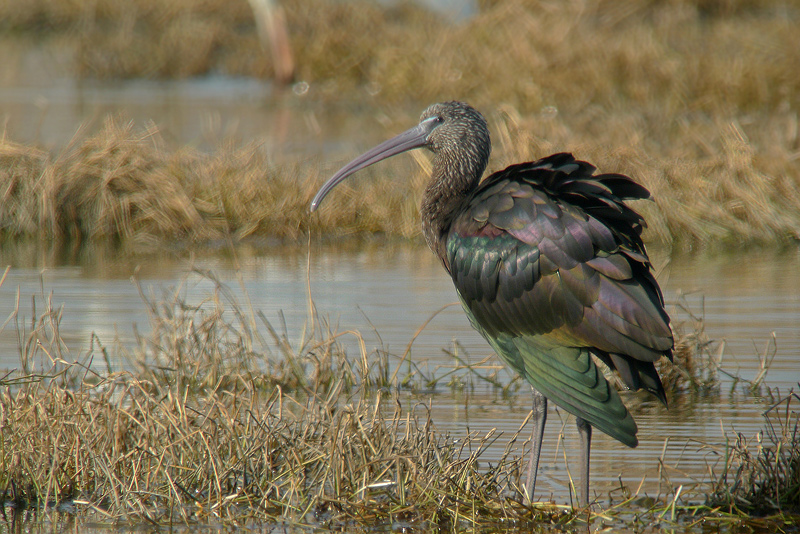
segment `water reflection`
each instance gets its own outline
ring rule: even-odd
[[[154,122],[164,137],[178,146],[188,145],[210,151],[227,139],[260,144],[267,152],[281,158],[307,158],[315,154],[355,152],[369,144],[368,138],[386,136],[378,120],[369,120],[349,107],[313,104],[291,92],[276,92],[267,80],[210,76],[180,80],[146,80],[100,81],[75,79],[69,49],[56,42],[29,43],[15,39],[0,39],[0,54],[4,58],[0,70],[0,118],[5,136],[17,142],[38,144],[60,150],[76,137],[80,139],[98,131],[108,116],[133,121],[139,129]]]
[[[122,342],[130,342],[129,325],[147,319],[132,276],[137,278],[145,288],[174,285],[188,274],[187,294],[200,296],[211,284],[188,272],[194,267],[212,270],[239,292],[239,278],[255,310],[262,310],[271,321],[282,311],[290,331],[300,330],[308,318],[308,288],[319,313],[346,328],[360,329],[373,347],[382,342],[390,351],[401,353],[417,329],[439,308],[456,300],[450,281],[430,252],[418,246],[380,244],[343,252],[320,246],[311,251],[311,271],[307,272],[308,257],[303,249],[277,249],[267,253],[241,248],[233,256],[224,252],[194,257],[188,254],[130,258],[117,256],[113,251],[83,250],[72,253],[51,253],[49,248],[5,246],[0,252],[2,263],[13,267],[0,291],[0,314],[5,317],[13,308],[13,295],[19,286],[25,304],[34,295],[54,291],[54,302],[65,306],[64,321],[79,327],[81,344],[92,330],[102,337],[119,334]],[[800,260],[796,252],[765,254],[762,261],[742,264],[736,256],[711,256],[684,255],[671,258],[659,275],[673,317],[678,323],[688,317],[682,307],[705,319],[706,331],[712,339],[726,341],[723,360],[726,369],[750,380],[759,370],[758,355],[771,345],[774,332],[778,350],[768,377],[785,388],[800,382],[800,370],[794,364],[800,349],[800,285],[797,278]],[[484,341],[473,331],[457,305],[442,310],[415,342],[412,351],[419,359],[439,358],[456,338],[475,359],[490,352]],[[8,327],[0,338],[0,367],[13,363],[13,345],[8,345]]]

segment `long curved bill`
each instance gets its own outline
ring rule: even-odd
[[[373,148],[355,159],[343,167],[320,188],[312,201],[310,208],[311,212],[315,211],[328,193],[353,173],[389,157],[426,145],[428,136],[438,124],[437,120],[427,119],[416,126]]]

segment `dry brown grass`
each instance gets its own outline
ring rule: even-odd
[[[358,195],[345,186],[341,199],[342,211],[312,218],[307,209],[321,179],[318,166],[303,163],[275,164],[258,145],[222,145],[211,155],[188,148],[171,151],[153,126],[138,130],[131,122],[110,116],[99,133],[82,139],[79,132],[72,144],[56,155],[0,138],[0,234],[8,238],[43,238],[75,244],[109,241],[128,246],[209,244],[226,238],[238,242],[249,238],[266,237],[294,241],[310,229],[324,229],[341,234],[381,233],[408,238],[416,234],[416,203],[412,183],[398,188],[389,180],[363,184]]]
[[[722,473],[712,481],[708,504],[687,506],[633,495],[628,488],[624,501],[597,513],[576,513],[552,504],[523,505],[520,498],[521,459],[514,456],[520,435],[478,434],[451,436],[438,431],[426,405],[404,405],[393,390],[430,385],[430,377],[409,376],[389,382],[391,356],[382,351],[346,355],[337,342],[342,335],[359,337],[358,332],[333,332],[319,316],[300,335],[276,329],[260,314],[243,305],[211,273],[199,273],[214,284],[211,293],[193,303],[181,287],[143,298],[149,314],[151,333],[139,337],[133,353],[94,337],[88,350],[76,361],[60,336],[61,312],[48,296],[37,297],[29,318],[20,304],[4,326],[18,331],[21,366],[0,377],[0,484],[5,509],[26,510],[59,505],[83,518],[112,522],[137,520],[155,524],[261,526],[278,522],[324,528],[378,528],[382,526],[461,531],[468,529],[579,529],[584,524],[626,527],[642,522],[685,527],[699,522],[750,525],[746,511],[784,513],[756,523],[769,528],[788,522],[797,490],[797,412],[791,410],[792,396],[776,401],[764,443],[749,450],[742,436],[723,458]],[[497,439],[507,444],[499,461],[486,462],[482,455]],[[452,383],[471,370],[458,365],[445,372]],[[125,371],[112,368],[120,355],[127,363]],[[755,502],[765,508],[744,507]]]
[[[229,70],[246,57],[242,52],[259,48],[251,11],[246,0],[235,1],[213,0],[198,2],[187,0],[160,2],[156,0],[137,0],[132,2],[101,0],[95,2],[35,0],[29,2],[10,1],[0,4],[3,28],[9,33],[23,36],[32,34],[40,38],[58,34],[71,36],[75,54],[75,68],[82,76],[128,78],[145,76],[182,77],[203,74],[218,67],[220,61],[231,63]],[[252,74],[265,75],[264,64],[245,63],[241,68],[251,68]]]
[[[385,10],[370,1],[337,2],[317,0],[285,4],[299,79],[311,88],[295,105],[369,103],[405,126],[430,102],[455,98],[469,101],[488,115],[496,143],[491,169],[566,149],[608,171],[627,172],[652,190],[656,202],[639,205],[651,225],[649,240],[685,247],[750,243],[793,243],[800,239],[800,76],[796,67],[800,62],[800,11],[794,3],[777,0],[722,0],[553,2],[513,0],[484,2],[478,15],[455,24],[406,2]],[[294,238],[311,226],[346,234],[382,233],[409,237],[417,234],[416,208],[421,182],[363,180],[336,195],[337,211],[325,209],[310,222],[305,213],[309,192],[323,180],[316,165],[290,163],[279,169],[254,147],[221,147],[218,154],[206,158],[184,151],[173,154],[147,136],[125,126],[107,130],[108,137],[76,143],[81,149],[50,161],[44,154],[4,142],[4,162],[22,173],[40,171],[55,183],[73,164],[88,174],[80,158],[107,158],[109,150],[142,150],[113,165],[118,172],[137,173],[141,181],[118,182],[125,206],[99,211],[111,197],[106,194],[89,204],[95,212],[63,214],[40,194],[48,208],[19,209],[3,227],[6,232],[25,234],[44,228],[52,235],[91,234],[156,239],[176,236],[201,240],[262,235]],[[20,35],[73,37],[76,71],[91,77],[177,77],[213,73],[270,76],[269,56],[260,52],[249,6],[245,1],[136,1],[56,2],[41,1],[0,4],[0,25]],[[174,184],[155,193],[133,190],[163,182]],[[380,173],[402,176],[395,161],[382,167]],[[30,194],[43,185],[34,174]],[[72,196],[96,190],[84,186]]]
[[[672,362],[662,358],[656,365],[668,398],[672,399],[687,395],[691,396],[707,394],[719,390],[720,366],[724,345],[709,338],[705,330],[704,318],[693,313],[684,302],[679,302],[682,320],[673,324],[675,339]]]
[[[472,18],[455,24],[408,1],[384,9],[368,0],[345,2],[314,0],[298,3],[284,2],[300,78],[317,90],[340,99],[344,90],[367,91],[385,102],[429,103],[456,95],[484,107],[505,102],[527,114],[551,105],[571,113],[594,113],[597,109],[636,110],[649,119],[670,118],[652,125],[669,130],[679,128],[683,119],[699,113],[762,112],[788,106],[796,111],[800,86],[795,66],[800,63],[800,42],[795,29],[800,13],[794,3],[780,0],[682,0],[666,3],[647,0],[559,2],[520,0],[486,1]],[[98,0],[92,3],[39,1],[5,3],[0,8],[2,26],[20,34],[73,33],[79,46],[75,64],[83,74],[100,77],[183,76],[215,72],[261,76],[270,72],[269,56],[260,53],[252,14],[246,0],[221,1]]]
[[[271,166],[255,146],[221,148],[217,154],[208,156],[187,149],[169,153],[154,127],[135,132],[132,123],[110,119],[97,135],[76,141],[56,156],[4,140],[0,145],[1,177],[3,200],[0,210],[0,226],[6,236],[38,236],[52,239],[84,242],[106,239],[146,244],[161,241],[208,241],[232,235],[238,240],[255,231],[278,236],[297,236],[300,223],[291,217],[304,217],[305,199],[285,194],[296,188],[291,168],[287,173]]]
[[[308,233],[342,236],[384,235],[390,237],[414,238],[419,235],[418,202],[427,176],[425,154],[417,154],[422,169],[410,159],[398,159],[339,187],[320,211],[312,216],[308,211],[310,200],[323,180],[318,163],[311,161],[275,163],[257,144],[222,144],[211,155],[188,148],[172,150],[152,125],[143,130],[120,118],[109,118],[100,132],[86,138],[78,134],[72,144],[56,154],[5,139],[0,139],[0,234],[7,238],[45,238],[72,245],[103,240],[134,248],[142,246],[212,244],[224,238],[236,241],[270,238],[292,242]],[[649,222],[648,240],[664,245],[679,247],[790,243],[797,240],[800,227],[800,193],[793,180],[800,180],[800,170],[786,167],[786,173],[771,175],[760,169],[754,148],[733,127],[722,134],[720,152],[707,158],[659,160],[634,148],[606,153],[598,146],[574,146],[567,142],[559,148],[572,149],[604,170],[627,172],[652,190],[655,202],[640,202],[636,206]],[[504,108],[495,121],[500,155],[492,164],[497,168],[522,156],[531,146],[547,153],[553,144],[533,135],[529,127],[512,108]]]
[[[146,298],[153,333],[140,339],[127,371],[112,370],[110,351],[98,338],[80,361],[70,361],[59,335],[60,312],[48,300],[29,322],[18,308],[10,319],[21,337],[21,367],[0,378],[0,483],[4,501],[20,509],[66,503],[76,510],[105,521],[136,518],[152,523],[251,525],[285,521],[311,527],[376,526],[402,523],[446,528],[544,521],[555,525],[575,518],[562,507],[545,505],[529,508],[512,499],[519,485],[519,460],[511,456],[516,437],[493,433],[453,438],[437,431],[426,406],[404,406],[385,389],[385,359],[364,353],[349,359],[338,346],[336,333],[313,327],[295,345],[257,314],[240,307],[225,287],[215,281],[214,293],[194,305],[181,298],[180,288],[162,298]],[[505,455],[495,464],[485,464],[481,454],[498,438],[509,441]]]
[[[0,234],[8,238],[36,237],[75,244],[108,241],[128,246],[209,244],[224,239],[272,238],[294,241],[310,229],[337,229],[339,234],[381,233],[406,237],[416,235],[416,203],[412,183],[398,188],[390,180],[361,184],[359,195],[345,186],[341,199],[342,211],[312,218],[307,209],[321,179],[318,166],[307,163],[275,164],[258,145],[222,145],[211,155],[188,148],[171,151],[153,126],[139,130],[131,122],[110,116],[101,131],[83,139],[79,132],[72,144],[56,154],[0,138]]]
[[[722,455],[724,464],[708,498],[708,505],[720,508],[730,513],[736,512],[745,514],[764,515],[781,513],[792,514],[795,522],[800,522],[800,414],[797,404],[800,400],[798,392],[779,397],[764,413],[766,423],[764,431],[757,436],[748,438],[740,433],[730,437]]]

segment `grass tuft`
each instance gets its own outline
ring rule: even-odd
[[[743,515],[763,516],[773,514],[783,514],[792,515],[800,522],[800,418],[798,408],[799,394],[792,392],[777,399],[764,413],[766,424],[764,430],[751,440],[739,432],[726,443],[722,472],[715,482],[708,498],[708,506]]]

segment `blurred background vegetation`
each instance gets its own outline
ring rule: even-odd
[[[254,77],[288,84],[287,97],[296,106],[343,107],[393,117],[398,132],[414,122],[417,114],[433,101],[464,99],[486,113],[493,129],[495,151],[490,170],[567,149],[603,170],[628,173],[651,189],[657,203],[640,207],[651,224],[650,241],[686,247],[764,243],[795,244],[800,237],[800,141],[797,124],[800,105],[800,7],[794,2],[775,0],[583,0],[579,1],[479,0],[471,16],[456,18],[409,1],[394,2],[319,0],[282,3],[280,27],[286,30],[290,69],[278,67],[268,39],[258,39],[259,0],[135,0],[6,0],[0,4],[0,29],[12,38],[54,42],[69,51],[75,76],[92,79],[177,78],[213,75]],[[280,209],[290,228],[248,219],[249,215],[214,212],[211,227],[224,219],[226,229],[238,237],[258,233],[293,238],[315,225],[349,235],[375,231],[408,237],[415,234],[417,197],[424,180],[400,185],[388,208],[376,208],[374,196],[337,191],[341,202],[360,216],[327,213],[312,223],[304,208],[323,175],[301,162],[284,170],[259,169],[255,176],[278,173],[291,183],[304,175],[306,189],[264,209],[268,214]],[[146,240],[213,233],[201,214],[196,231],[155,230],[152,225],[127,230]],[[203,205],[241,206],[217,187],[206,194]],[[179,190],[196,192],[198,170],[176,176]],[[25,235],[5,218],[15,216],[0,208],[0,222],[6,233]],[[396,185],[360,185],[386,196]],[[267,198],[256,178],[248,198]],[[391,164],[380,173],[393,173]]]

